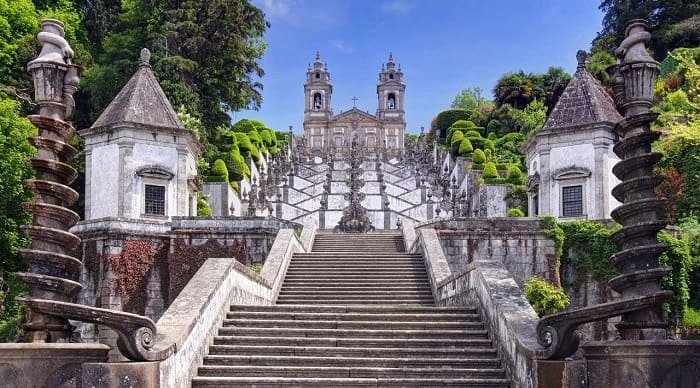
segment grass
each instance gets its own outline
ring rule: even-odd
[[[683,339],[700,339],[700,309],[688,307],[684,315],[683,320],[683,326],[681,331]]]

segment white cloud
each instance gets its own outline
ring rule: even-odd
[[[414,6],[410,1],[406,0],[391,0],[389,1],[384,1],[380,6],[380,10],[383,12],[398,15],[403,15],[409,13]]]
[[[331,40],[329,42],[331,46],[343,53],[348,54],[353,52],[353,48],[348,46],[346,43],[341,40]]]
[[[256,0],[255,2],[265,13],[267,17],[274,18],[287,18],[290,14],[290,0]]]

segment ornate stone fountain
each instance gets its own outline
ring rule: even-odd
[[[617,386],[696,387],[700,382],[700,341],[668,341],[662,310],[662,303],[672,296],[672,291],[661,290],[661,278],[671,270],[659,265],[658,258],[668,247],[657,240],[657,233],[669,223],[664,214],[664,198],[658,198],[653,190],[662,180],[653,174],[653,167],[662,157],[650,148],[660,134],[650,130],[650,124],[658,114],[649,111],[654,102],[653,93],[660,67],[647,53],[645,45],[651,36],[644,20],[632,20],[626,26],[626,37],[615,52],[621,62],[611,72],[611,85],[615,93],[614,99],[625,118],[614,127],[620,138],[613,151],[622,159],[612,170],[621,181],[611,192],[622,204],[612,212],[612,217],[623,226],[611,236],[621,249],[609,259],[620,275],[610,280],[609,286],[621,294],[620,300],[543,317],[538,324],[538,341],[546,348],[546,359],[562,359],[571,355],[578,349],[579,337],[575,329],[579,324],[621,316],[621,320],[617,325],[621,337],[618,341],[590,342],[583,346],[587,366],[588,386]]]
[[[81,362],[105,362],[109,347],[98,344],[69,343],[81,341],[68,319],[105,325],[115,330],[119,336],[118,345],[123,355],[132,360],[162,360],[172,353],[175,346],[169,345],[162,349],[153,349],[157,327],[152,320],[138,315],[74,304],[74,298],[83,286],[77,281],[82,264],[73,255],[81,240],[67,230],[79,220],[78,215],[69,209],[78,199],[78,193],[68,186],[76,178],[77,172],[68,164],[77,152],[68,143],[76,132],[69,121],[76,107],[72,97],[79,84],[78,72],[79,67],[71,63],[73,52],[64,36],[63,24],[57,20],[42,20],[42,29],[36,37],[43,44],[39,56],[27,65],[33,78],[38,114],[28,117],[38,128],[38,135],[29,139],[37,149],[37,155],[29,160],[36,173],[36,178],[26,181],[26,186],[34,195],[34,201],[23,205],[34,214],[34,222],[23,228],[33,241],[30,248],[22,250],[21,254],[29,264],[29,271],[19,275],[29,286],[28,295],[18,299],[25,307],[26,317],[21,340],[28,343],[5,345],[0,351],[0,365],[6,365],[11,371],[0,370],[0,374],[11,377],[3,383],[19,386],[45,386],[47,381],[57,385],[60,379],[77,379]],[[57,377],[51,373],[60,373],[63,377]]]
[[[366,184],[362,178],[363,172],[362,168],[363,158],[360,152],[356,139],[354,139],[351,146],[350,159],[349,177],[347,181],[349,192],[345,194],[345,199],[349,201],[348,206],[343,209],[343,214],[338,224],[335,228],[335,232],[352,233],[366,233],[374,230],[366,210],[362,205],[362,201],[365,197],[365,194],[361,192],[361,188]]]

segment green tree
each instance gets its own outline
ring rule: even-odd
[[[483,89],[479,86],[471,88],[465,88],[456,96],[451,105],[451,109],[461,109],[475,111],[483,115],[487,115],[495,108],[494,103],[483,96]]]
[[[521,70],[517,73],[510,73],[506,74],[498,80],[496,85],[493,90],[494,98],[497,108],[507,103],[516,109],[522,109],[533,100],[536,96],[543,92],[535,90],[536,86],[532,74],[527,74]]]
[[[522,111],[516,112],[515,119],[521,133],[527,135],[540,128],[545,124],[547,116],[547,109],[544,103],[538,100],[532,100]]]
[[[533,77],[536,85],[535,90],[538,94],[534,97],[543,102],[547,109],[547,113],[551,112],[571,79],[571,75],[567,73],[560,67],[550,67],[546,73],[542,74],[538,74]]]
[[[667,52],[677,47],[700,47],[700,0],[677,0],[669,1],[647,0],[602,0],[599,9],[605,13],[603,20],[603,28],[597,35],[593,42],[598,51],[612,52],[625,37],[625,26],[628,21],[639,18],[648,20],[651,27],[651,40],[648,45],[657,60],[661,60],[665,57]]]
[[[0,270],[9,271],[16,271],[22,269],[24,265],[23,261],[17,253],[20,248],[27,245],[28,239],[20,229],[20,225],[31,223],[31,216],[20,206],[24,202],[30,200],[31,196],[24,186],[24,180],[33,176],[33,172],[26,161],[27,157],[34,154],[34,150],[26,138],[36,134],[36,129],[26,118],[19,116],[20,106],[18,102],[1,93],[0,94],[0,157]]]

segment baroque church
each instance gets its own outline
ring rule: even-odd
[[[334,115],[331,103],[333,90],[330,72],[317,53],[313,66],[309,65],[304,86],[305,104],[303,128],[307,145],[313,149],[327,151],[343,148],[349,148],[354,140],[367,150],[383,147],[393,154],[400,154],[404,146],[404,135],[406,127],[404,104],[405,85],[401,66],[396,64],[391,53],[386,63],[382,65],[377,86],[378,107],[375,114],[359,110],[355,105],[349,110]]]

